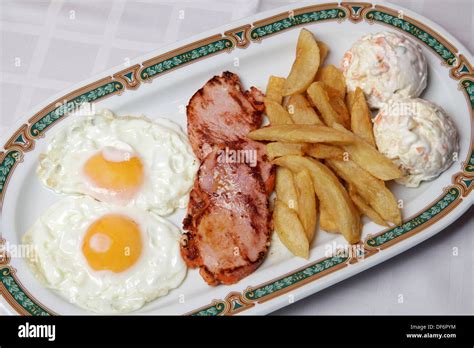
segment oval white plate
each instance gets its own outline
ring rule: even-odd
[[[421,45],[429,63],[429,85],[422,97],[437,102],[453,117],[460,135],[461,148],[458,161],[437,179],[412,190],[393,184],[396,197],[403,200],[404,224],[399,227],[382,230],[380,226],[365,220],[363,241],[352,254],[326,255],[326,251],[346,245],[343,237],[319,231],[313,244],[309,261],[292,257],[275,238],[268,258],[256,272],[232,286],[208,287],[195,270],[190,270],[184,284],[167,296],[147,304],[138,314],[188,314],[207,315],[268,313],[371,267],[415,245],[441,231],[471,206],[474,175],[474,155],[472,149],[472,119],[474,100],[474,73],[472,56],[458,41],[436,24],[409,11],[393,6],[377,6],[366,3],[311,5],[304,7],[294,5],[259,14],[172,45],[134,61],[128,68],[119,67],[85,82],[44,103],[44,108],[31,112],[6,135],[2,134],[0,158],[0,199],[1,203],[0,230],[10,253],[0,253],[0,290],[7,302],[22,315],[89,314],[41,285],[30,272],[22,258],[16,256],[14,248],[28,228],[49,205],[62,197],[41,186],[35,175],[38,157],[56,131],[74,119],[74,113],[64,115],[68,108],[56,104],[65,100],[70,106],[85,101],[94,102],[96,109],[109,108],[118,114],[145,115],[151,118],[166,117],[178,123],[185,129],[186,121],[184,107],[192,94],[214,75],[229,70],[239,74],[246,88],[254,85],[264,90],[269,75],[286,76],[294,58],[294,49],[300,28],[306,27],[330,47],[329,63],[338,64],[343,54],[357,38],[369,32],[389,30],[402,32]],[[171,216],[170,220],[180,227],[184,213],[182,209]]]

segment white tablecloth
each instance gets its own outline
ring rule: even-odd
[[[235,0],[203,1],[143,0],[139,1],[103,0],[88,1],[68,0],[1,0],[0,5],[0,133],[4,132],[13,122],[45,99],[73,84],[111,67],[118,65],[161,46],[254,13],[296,2],[289,0]],[[474,280],[473,254],[474,246],[474,208],[440,234],[416,247],[372,269],[280,310],[275,314],[474,314],[473,284]],[[455,35],[470,51],[474,53],[474,2],[470,0],[393,0],[392,2],[413,10],[433,20]],[[4,301],[0,306],[0,313],[9,311]],[[458,255],[453,255],[453,248],[458,248]],[[157,34],[153,37],[149,36],[150,31]]]

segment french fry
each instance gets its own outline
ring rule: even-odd
[[[314,188],[317,196],[321,203],[332,208],[331,212],[337,225],[338,229],[350,244],[356,243],[360,240],[361,228],[359,215],[350,198],[347,192],[333,172],[319,161],[307,157],[295,156],[291,155],[277,158],[272,163],[286,167],[295,173],[307,169],[312,177]]]
[[[278,200],[276,200],[273,214],[273,218],[275,229],[282,243],[295,255],[307,259],[309,256],[309,243],[302,224],[299,219],[297,213],[282,202]]]
[[[384,221],[392,222],[397,225],[401,225],[401,213],[396,200],[391,191],[387,188],[382,180],[376,178],[352,161],[344,161],[329,159],[325,162],[344,180],[353,185],[358,194],[381,216]]]
[[[307,170],[304,170],[297,173],[294,178],[298,196],[298,215],[304,229],[309,242],[313,240],[315,232],[317,217],[317,206],[315,193],[311,176]]]
[[[358,86],[354,93],[354,98],[350,112],[351,116],[351,127],[352,131],[366,141],[371,145],[375,147],[375,139],[373,133],[373,128],[371,118],[371,114],[364,95],[363,91]]]
[[[354,137],[351,132],[349,135],[333,128],[320,125],[287,125],[281,125],[269,126],[258,129],[251,132],[247,135],[250,139],[260,141],[274,141],[294,143],[319,143],[321,142],[333,144],[346,144],[354,141]]]
[[[287,106],[288,111],[292,119],[295,124],[316,124],[323,125],[323,123],[314,109],[304,95],[300,94],[294,94],[289,97],[288,101]]]
[[[344,127],[349,129],[351,123],[350,118],[350,114],[347,108],[344,99],[340,98],[339,92],[332,88],[325,85],[325,89],[328,94],[329,98],[329,102],[334,111],[336,111],[339,116]]]
[[[316,144],[312,144],[304,148],[306,154],[314,158],[319,159],[327,159],[329,158],[343,160],[344,158],[345,150],[337,146],[320,143]]]
[[[287,96],[298,93],[303,93],[313,81],[320,64],[320,53],[318,45],[312,33],[303,28],[300,32],[296,49],[296,57],[291,69],[290,73],[285,82],[284,92],[283,95]]]
[[[355,189],[352,184],[349,184],[349,188],[348,191],[351,198],[354,203],[360,211],[362,213],[370,218],[371,220],[379,225],[384,226],[389,226],[377,212],[371,208],[367,202],[359,195]]]
[[[354,138],[354,143],[342,146],[349,154],[349,158],[352,160],[375,177],[385,181],[395,179],[401,177],[402,173],[398,167],[390,160],[383,155],[374,147],[361,138],[347,130],[340,125],[334,123],[334,128],[349,136],[352,134]]]
[[[304,155],[305,150],[309,145],[302,143],[289,143],[275,142],[271,142],[266,145],[267,154],[270,159],[287,155]]]
[[[337,225],[335,222],[333,217],[331,216],[330,209],[321,203],[319,205],[320,210],[319,219],[319,224],[321,229],[327,232],[334,233],[339,233]]]
[[[324,82],[328,86],[332,88],[337,91],[341,99],[344,100],[346,92],[346,85],[345,78],[341,70],[333,65],[329,65],[319,69],[317,73],[316,80]]]
[[[278,103],[274,101],[270,100],[265,100],[264,105],[265,103],[265,108],[266,114],[269,120],[271,125],[288,124],[293,124],[293,122],[289,113]]]
[[[275,186],[276,194],[278,200],[284,203],[291,209],[297,211],[299,210],[298,205],[298,194],[294,179],[293,174],[289,169],[282,167],[278,167],[276,173],[276,182]]]
[[[328,46],[323,42],[321,41],[317,41],[318,46],[320,53],[320,66],[322,66],[329,52],[330,51]]]
[[[270,100],[280,104],[282,103],[283,95],[283,90],[285,82],[285,78],[274,76],[270,76],[267,86],[266,94],[265,96],[265,100]]]
[[[331,126],[335,124],[339,124],[343,125],[344,121],[340,115],[334,110],[332,104],[331,106],[330,98],[325,88],[324,83],[318,81],[311,84],[307,91],[309,98],[313,105],[315,105],[320,113],[323,120],[326,125]]]
[[[346,105],[347,109],[351,112],[353,104],[354,104],[355,96],[355,92],[353,91],[347,91],[346,96]]]

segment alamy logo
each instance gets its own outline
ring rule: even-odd
[[[249,165],[254,168],[257,164],[257,154],[256,150],[252,149],[231,149],[228,147],[222,150],[222,149],[217,152],[218,157],[218,163],[244,163]]]
[[[27,322],[23,325],[19,325],[18,330],[18,337],[23,338],[46,338],[50,341],[55,341],[55,325],[41,325],[31,324]]]

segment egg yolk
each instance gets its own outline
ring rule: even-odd
[[[93,223],[88,229],[83,240],[82,251],[91,268],[98,271],[103,270],[111,271],[115,273],[119,273],[124,271],[131,267],[138,259],[141,254],[142,248],[141,234],[140,229],[137,223],[128,217],[121,215],[105,215]]]
[[[143,165],[140,159],[135,156],[131,156],[127,153],[121,161],[112,161],[104,157],[104,153],[101,152],[88,159],[84,166],[84,173],[96,188],[102,189],[109,193],[111,193],[121,199],[127,200],[134,196],[141,186],[143,182],[144,173],[143,172]]]

